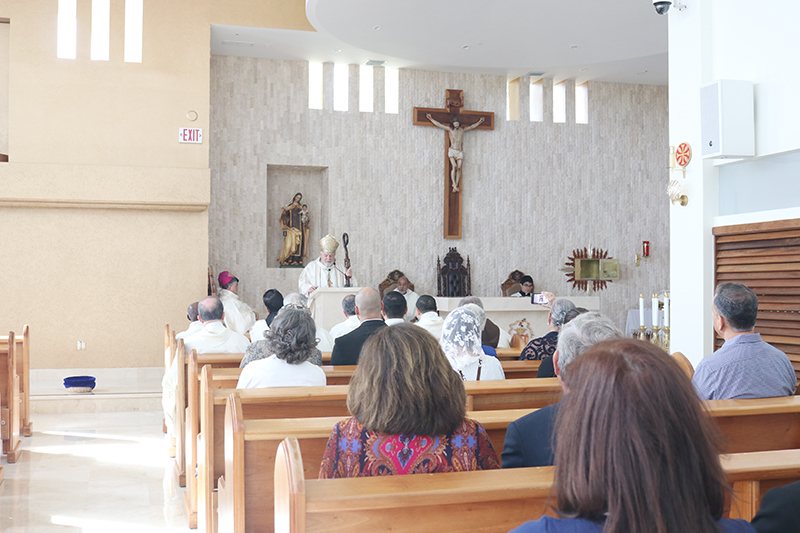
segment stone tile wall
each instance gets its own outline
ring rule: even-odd
[[[350,112],[333,111],[330,95],[323,110],[308,110],[307,63],[223,56],[211,56],[211,80],[209,260],[215,271],[230,270],[241,279],[242,297],[262,313],[261,294],[273,286],[285,293],[297,290],[297,269],[275,269],[282,234],[275,214],[299,189],[312,210],[312,237],[349,232],[352,264],[360,285],[376,286],[392,268],[401,268],[415,284],[418,292],[436,294],[436,256],[444,256],[452,245],[471,260],[474,295],[500,296],[500,284],[514,268],[533,275],[537,291],[548,290],[562,296],[587,295],[569,285],[561,268],[574,248],[589,246],[601,247],[620,260],[620,279],[599,293],[602,311],[623,328],[627,309],[638,306],[638,294],[667,289],[669,252],[667,180],[667,87],[589,82],[589,124],[574,124],[574,82],[567,80],[567,124],[552,124],[552,80],[544,80],[545,107],[544,122],[529,122],[527,78],[521,82],[521,121],[506,121],[506,81],[505,77],[401,69],[399,114],[384,114],[383,69],[375,73],[375,113],[358,112],[356,95],[350,95]],[[466,109],[495,112],[495,130],[465,133],[462,240],[443,239],[443,131],[412,125],[412,107],[443,107],[447,88],[464,89]],[[633,260],[643,240],[651,241],[651,258],[636,268]],[[312,243],[310,257],[315,258],[317,247]],[[351,93],[359,84],[350,83]]]

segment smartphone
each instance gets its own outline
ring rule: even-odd
[[[537,304],[542,305],[547,304],[548,300],[547,299],[543,293],[534,293],[531,297],[531,303],[533,304]]]

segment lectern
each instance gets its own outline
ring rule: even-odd
[[[309,309],[315,321],[317,327],[321,327],[328,331],[335,325],[345,320],[341,305],[342,299],[349,294],[356,294],[361,287],[335,288],[321,287],[312,293],[308,298]]]

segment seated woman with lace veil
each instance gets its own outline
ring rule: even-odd
[[[482,347],[481,338],[482,329],[481,320],[476,312],[469,308],[475,304],[469,304],[462,307],[458,307],[448,314],[444,321],[441,338],[439,342],[452,367],[463,381],[499,380],[505,378],[502,365],[498,359],[485,354]]]
[[[430,333],[412,324],[402,323],[382,328],[368,339],[361,350],[359,362],[350,383],[347,406],[353,416],[336,424],[327,443],[319,473],[319,478],[337,478],[497,469],[500,463],[484,428],[479,422],[466,418],[466,394],[462,381],[452,369],[436,340]]]
[[[559,519],[546,516],[518,527],[511,533],[756,533],[748,522],[723,518],[726,496],[730,491],[719,458],[721,440],[715,424],[704,412],[691,382],[672,357],[651,343],[629,339],[617,339],[599,343],[580,356],[568,368],[569,393],[562,399],[556,423],[556,444],[553,493]]]

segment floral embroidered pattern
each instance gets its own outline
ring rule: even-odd
[[[552,330],[542,337],[536,338],[530,341],[526,346],[521,353],[520,360],[540,360],[546,356],[552,356],[556,350],[558,337],[558,332]]]

